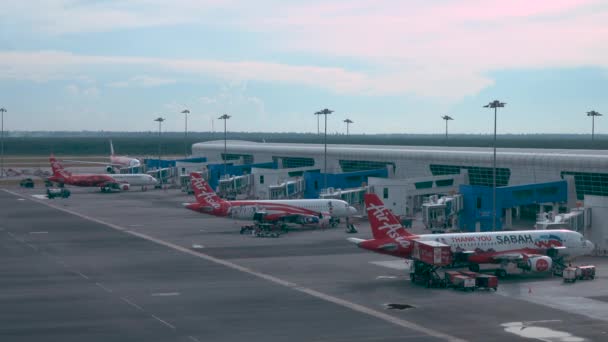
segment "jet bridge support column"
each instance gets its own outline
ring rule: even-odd
[[[512,208],[506,208],[505,211],[505,224],[504,228],[510,229],[511,227],[512,229]]]

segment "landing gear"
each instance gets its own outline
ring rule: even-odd
[[[346,233],[351,234],[356,233],[358,232],[354,224],[350,223],[348,216],[346,219]]]
[[[480,268],[479,264],[469,264],[469,266],[468,267],[471,272],[479,272]]]
[[[495,275],[499,278],[504,278],[508,275],[507,274],[506,270],[502,269],[499,269],[495,271]]]

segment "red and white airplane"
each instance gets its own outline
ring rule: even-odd
[[[263,213],[263,222],[281,222],[325,226],[337,221],[338,218],[347,218],[356,214],[356,209],[343,200],[327,199],[268,200],[242,200],[228,201],[221,199],[198,173],[191,173],[191,183],[197,202],[183,204],[187,208],[194,211],[221,217],[229,217],[241,220],[254,220],[254,215]]]
[[[141,163],[139,159],[134,158],[126,156],[119,156],[115,155],[112,141],[110,139],[110,152],[111,150],[110,159],[110,163],[100,162],[87,161],[73,160],[65,160],[65,161],[74,163],[93,164],[105,165],[105,168],[108,173],[115,173],[115,168],[122,169],[133,169],[141,166]]]
[[[583,237],[580,233],[568,230],[540,230],[442,234],[430,234],[416,235],[407,231],[393,214],[385,206],[376,194],[365,194],[365,203],[372,232],[374,238],[368,240],[353,238],[347,239],[359,247],[378,253],[405,258],[411,258],[413,246],[413,241],[437,241],[450,246],[456,259],[460,259],[467,263],[471,271],[478,272],[480,264],[500,264],[501,266],[497,271],[498,276],[506,276],[506,265],[511,262],[516,264],[519,269],[535,272],[542,272],[551,271],[554,261],[560,262],[567,258],[590,254],[594,248],[593,243]]]
[[[48,177],[48,180],[52,182],[57,183],[62,186],[65,184],[84,187],[94,187],[107,188],[117,183],[117,181],[109,175],[105,174],[76,174],[74,175],[70,172],[64,169],[62,165],[61,165],[52,154],[49,159],[53,173],[52,176]]]
[[[149,185],[154,186],[158,181],[153,177],[146,174],[117,174],[113,175],[103,174],[73,174],[63,168],[53,155],[49,159],[53,174],[47,179],[52,182],[57,183],[62,186],[65,184],[84,187],[98,187],[103,191],[107,191],[113,189],[128,190],[131,185],[142,186],[142,189]]]

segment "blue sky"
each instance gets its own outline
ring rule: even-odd
[[[118,1],[48,0],[38,1],[4,2],[0,5],[0,106],[7,108],[5,127],[11,130],[155,130],[155,117],[164,116],[164,130],[183,130],[183,108],[191,110],[189,126],[192,130],[209,131],[213,119],[224,113],[232,115],[228,128],[240,131],[316,131],[315,111],[326,107],[336,111],[329,117],[328,132],[344,132],[346,118],[353,120],[352,133],[442,133],[443,125],[440,115],[452,115],[451,133],[489,133],[493,129],[492,113],[481,106],[496,98],[508,103],[499,113],[499,133],[589,133],[591,124],[585,113],[593,109],[608,115],[608,3],[591,0],[575,1],[411,1],[371,0],[327,1],[145,0]],[[595,132],[606,133],[608,118],[598,118]]]

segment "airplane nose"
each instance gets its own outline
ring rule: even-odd
[[[350,205],[348,210],[350,215],[355,215],[357,213],[357,209],[351,206]]]
[[[587,249],[590,251],[593,251],[595,248],[594,244],[589,240],[586,240],[587,245]]]

